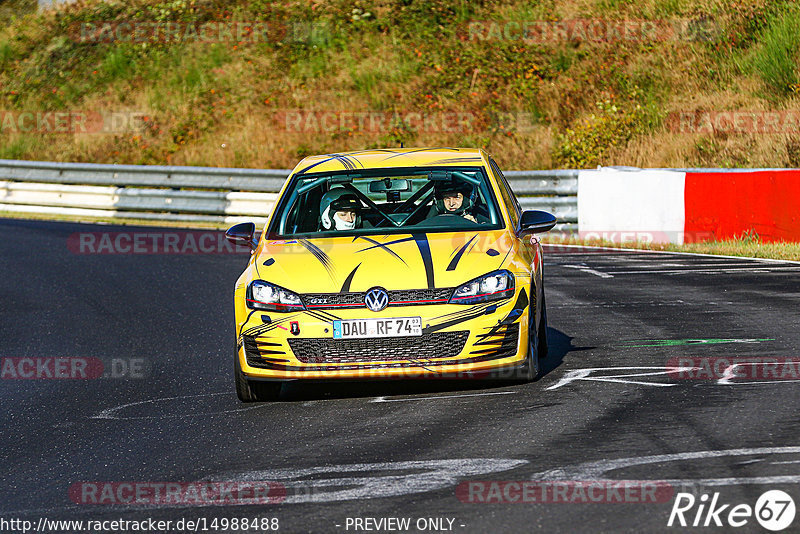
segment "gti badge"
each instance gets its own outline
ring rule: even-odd
[[[384,288],[376,287],[371,289],[365,294],[364,301],[367,307],[374,312],[378,312],[384,309],[388,304],[389,300],[387,291]]]

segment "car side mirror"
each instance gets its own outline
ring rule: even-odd
[[[235,245],[239,245],[248,246],[251,250],[255,250],[258,242],[254,241],[255,228],[255,224],[251,222],[245,222],[234,225],[226,231],[225,236],[227,240]]]
[[[529,210],[523,212],[520,219],[518,228],[516,232],[517,237],[524,237],[528,235],[550,231],[558,221],[555,216],[547,212],[535,210]]]

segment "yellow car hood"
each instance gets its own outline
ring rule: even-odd
[[[508,264],[517,260],[513,248],[517,241],[505,230],[497,231],[359,236],[310,239],[268,240],[260,247],[256,261],[257,277],[298,293],[361,292],[380,285],[388,290],[456,287],[474,278],[502,267],[518,270]]]

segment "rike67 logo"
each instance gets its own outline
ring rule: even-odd
[[[795,517],[796,510],[794,501],[790,495],[780,490],[771,490],[762,494],[757,500],[753,508],[748,504],[739,504],[735,505],[720,502],[720,493],[716,492],[710,498],[708,494],[702,494],[698,499],[691,493],[678,493],[669,517],[668,526],[696,527],[723,526],[738,528],[749,524],[753,518],[764,528],[771,531],[782,531],[791,525]]]

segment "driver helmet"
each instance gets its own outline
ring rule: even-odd
[[[457,215],[463,215],[472,205],[472,195],[473,189],[471,185],[466,182],[459,180],[450,180],[452,181],[438,182],[434,183],[434,194],[436,201],[436,208],[439,214],[444,214],[451,213]],[[462,193],[463,197],[463,201],[461,207],[454,211],[449,211],[445,208],[443,198],[449,193]]]
[[[361,220],[360,213],[362,209],[362,205],[355,194],[343,188],[335,188],[325,193],[322,197],[320,204],[320,219],[323,230],[350,230],[360,227]],[[335,212],[344,210],[356,212],[356,217],[352,222],[348,222],[338,217]]]

